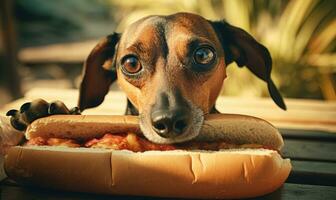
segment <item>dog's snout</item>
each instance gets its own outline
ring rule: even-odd
[[[185,109],[181,109],[179,110],[173,110],[169,111],[165,110],[158,110],[154,112],[153,112],[151,117],[153,129],[156,133],[165,138],[169,138],[177,136],[183,133],[186,129],[189,123],[189,118],[188,114]]]
[[[188,127],[190,123],[190,108],[177,89],[174,93],[168,93],[163,92],[158,96],[156,104],[152,107],[151,118],[152,129],[160,136],[166,138],[171,138],[175,137],[184,133]]]

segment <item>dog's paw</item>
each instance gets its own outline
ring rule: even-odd
[[[17,110],[13,109],[8,111],[6,115],[11,116],[10,120],[13,127],[18,130],[23,131],[27,128],[27,126],[35,120],[39,118],[45,117],[50,115],[63,114],[80,114],[80,111],[77,106],[69,110],[65,105],[64,103],[60,101],[56,101],[49,103],[42,99],[37,99],[33,101],[25,103],[21,106],[19,110]]]

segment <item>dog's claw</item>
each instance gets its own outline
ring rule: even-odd
[[[49,115],[62,114],[70,114],[70,112],[68,108],[67,108],[63,102],[59,101],[55,101],[51,103],[50,104],[48,109],[48,113]]]
[[[20,119],[20,118],[13,116],[10,118],[10,122],[13,128],[17,129],[15,130],[23,131],[27,128],[27,124]]]
[[[22,119],[21,111],[20,113],[18,110],[12,109],[10,110],[6,113],[6,116],[10,116],[10,122],[13,127],[18,130],[21,131],[25,130],[27,126],[26,122]]]
[[[31,102],[27,102],[23,104],[20,108],[20,113],[22,113],[28,110],[31,106]]]
[[[9,110],[6,114],[6,116],[15,116],[17,114],[18,110],[13,109]]]
[[[81,113],[79,107],[75,107],[71,109],[70,110],[70,114],[75,115],[80,115]]]
[[[29,103],[26,103],[22,106],[20,106],[24,108],[21,111],[23,120],[27,122],[29,124],[35,120],[39,118],[40,118],[44,117],[48,115],[48,111],[49,103],[45,101],[42,99],[36,99]]]

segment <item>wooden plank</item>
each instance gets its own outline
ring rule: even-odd
[[[293,160],[291,161],[293,168],[286,182],[289,183],[310,184],[315,185],[336,186],[336,163],[321,162],[305,161],[301,161]]]
[[[58,199],[67,200],[99,200],[110,199],[112,196],[114,200],[125,200],[130,199],[134,200],[145,199],[151,200],[149,199],[158,199],[156,198],[147,198],[123,196],[116,196],[98,195],[81,193],[67,192],[61,191],[63,192],[51,190],[39,188],[28,188],[12,186],[7,186],[1,185],[0,188],[0,194],[1,200],[19,200],[23,199],[28,200],[60,200]]]
[[[170,198],[160,198],[140,197],[118,196],[97,195],[80,193],[67,192],[63,192],[44,189],[32,188],[28,188],[0,185],[0,199],[5,200],[19,200],[23,199],[28,200],[54,200],[58,199],[71,200],[87,200],[91,199],[96,200],[110,199],[111,197],[115,200],[124,200],[128,199],[133,200],[139,200],[141,199],[146,200],[159,199],[161,200],[166,199],[168,200]],[[270,199],[274,200],[295,199],[314,200],[318,200],[333,199],[336,195],[336,187],[326,186],[307,185],[293,184],[289,184],[285,183],[283,187],[272,193],[258,198],[253,198],[256,200],[266,200]]]
[[[262,200],[328,200],[335,199],[336,195],[336,187],[328,186],[307,185],[295,184],[286,183],[283,187],[276,191],[270,194],[263,197],[257,198],[255,199]]]
[[[335,142],[336,140],[336,134],[334,133],[323,131],[306,130],[288,129],[280,129],[281,135],[282,135],[284,139],[296,139],[313,140],[318,141],[316,140],[323,141],[331,141]]]
[[[308,161],[304,161],[292,160],[291,162],[293,166],[293,169],[297,171],[308,172],[316,172],[326,174],[332,174],[336,175],[336,163],[330,162],[326,162]],[[336,185],[336,180],[335,183]]]
[[[282,151],[282,152],[284,156],[295,160],[314,161],[335,162],[336,162],[336,144],[335,142],[331,142],[323,141],[325,142],[317,141],[306,140],[296,139],[286,139],[285,141],[285,145]]]
[[[307,100],[285,99],[287,106],[287,111],[284,111],[276,107],[270,98],[244,98],[226,97],[220,96],[217,101],[216,106],[219,111],[223,113],[230,113],[251,115],[268,120],[278,128],[304,129],[309,130],[322,130],[332,132],[336,132],[336,101],[325,101]]]

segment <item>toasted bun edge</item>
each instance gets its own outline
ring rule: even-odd
[[[5,159],[5,169],[8,176],[21,183],[62,190],[108,194],[167,197],[196,198],[243,198],[260,196],[274,191],[282,185],[288,177],[291,167],[289,159],[283,159],[276,151],[268,150],[237,150],[213,152],[197,152],[177,151],[136,153],[128,151],[95,150],[82,148],[36,147],[12,147]]]

